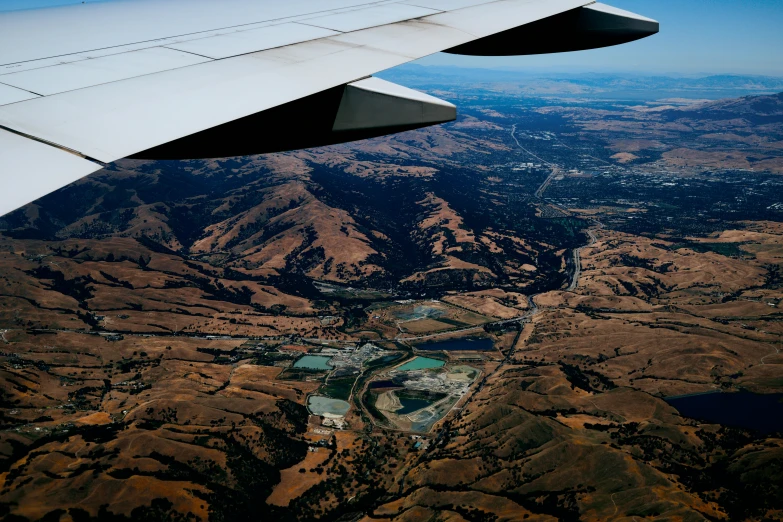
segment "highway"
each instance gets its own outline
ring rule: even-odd
[[[519,148],[527,154],[538,160],[552,169],[549,175],[542,183],[534,193],[534,197],[543,201],[545,192],[549,187],[556,176],[562,172],[562,168],[553,163],[543,159],[521,145],[516,135],[516,130],[517,124],[513,124],[511,130],[511,136]],[[578,282],[581,275],[581,254],[584,248],[594,245],[596,241],[595,230],[604,228],[604,225],[594,218],[592,221],[594,225],[586,231],[590,239],[587,244],[573,250],[572,254],[573,258],[574,270],[570,283],[566,290],[569,291],[575,291],[578,286]],[[571,211],[551,202],[547,203],[565,214],[570,215]],[[603,162],[609,163],[605,161],[588,155],[590,157]],[[570,147],[557,140],[563,145],[570,149]]]
[[[482,330],[486,326],[500,326],[529,320],[539,312],[535,300],[536,294],[528,297],[530,308],[525,313],[511,319],[501,320],[474,326],[417,336],[403,337],[397,337],[397,341],[412,342],[438,338],[457,334],[474,332]],[[578,286],[578,282],[581,275],[581,254],[584,248],[594,245],[597,240],[595,231],[604,228],[604,225],[597,220],[593,219],[593,226],[586,230],[590,242],[572,251],[574,270],[566,291],[575,291]],[[527,154],[550,167],[552,171],[537,189],[534,194],[537,199],[543,199],[544,194],[554,178],[562,171],[560,167],[536,155],[521,145],[515,134],[517,124],[513,124],[511,131],[511,135],[518,147]],[[571,214],[568,210],[550,202],[550,204],[567,214]]]
[[[593,220],[594,226],[586,230],[586,232],[590,238],[588,244],[582,246],[573,250],[574,273],[570,283],[566,290],[570,292],[575,291],[578,286],[579,279],[581,275],[581,271],[582,267],[581,262],[581,254],[584,249],[593,246],[597,240],[595,233],[596,230],[604,228],[603,224],[596,220]]]
[[[556,169],[560,168],[558,166],[540,157],[535,154],[521,145],[518,140],[515,134],[516,130],[517,124],[512,125],[511,135],[514,140],[519,148],[529,155],[541,162],[541,163],[545,164],[551,168]]]

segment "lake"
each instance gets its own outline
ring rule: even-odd
[[[783,394],[757,394],[746,391],[732,393],[724,393],[718,392],[669,398],[665,400],[683,416],[706,422],[749,429],[765,434],[783,431]]]
[[[414,347],[420,350],[427,351],[443,350],[448,351],[489,351],[494,349],[493,340],[486,338],[463,338],[451,340],[425,343]]]
[[[417,357],[396,368],[397,371],[407,371],[437,368],[442,367],[445,363],[442,361],[435,359],[423,357]]]
[[[309,397],[308,402],[308,409],[315,415],[322,415],[326,414],[339,415],[345,415],[350,408],[350,404],[348,402],[336,399],[332,399],[327,397],[314,395]]]
[[[301,368],[319,370],[331,370],[333,367],[327,364],[331,357],[321,356],[305,355],[296,361],[293,366],[295,368]]]

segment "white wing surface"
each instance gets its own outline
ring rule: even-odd
[[[481,55],[525,54],[591,48],[634,40],[658,32],[658,22],[586,0],[416,0],[369,2],[358,0],[125,0],[0,14],[0,216],[123,157],[179,158],[246,154],[341,142],[449,121],[457,115],[453,105],[379,80],[366,80],[371,74],[441,51]],[[247,130],[273,125],[283,129],[268,140],[248,139]],[[310,134],[284,131],[292,119],[310,122]]]

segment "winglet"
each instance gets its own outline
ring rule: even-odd
[[[443,52],[454,54],[481,56],[506,56],[543,54],[591,49],[623,44],[650,36],[659,32],[659,23],[655,20],[645,17],[601,3],[595,3],[575,9],[452,48]]]

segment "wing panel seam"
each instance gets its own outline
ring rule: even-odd
[[[12,85],[2,82],[0,82],[0,85],[2,85],[26,92],[33,94],[40,97],[44,97],[44,95],[35,92],[24,88]]]
[[[21,132],[3,125],[0,125],[0,129],[30,140],[55,148],[76,156],[104,167],[106,167],[108,164],[97,159],[93,158],[73,149],[23,132]]]

